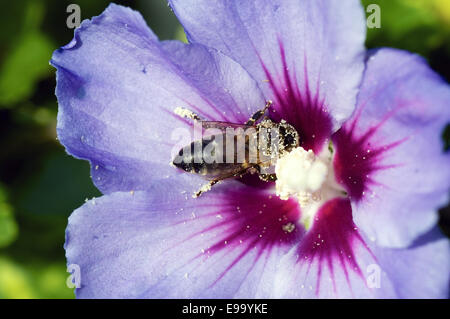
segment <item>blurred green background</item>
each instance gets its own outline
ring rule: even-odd
[[[73,210],[83,204],[85,199],[101,195],[90,181],[88,163],[69,157],[56,139],[55,128],[56,124],[57,104],[54,94],[55,84],[55,70],[48,64],[53,50],[68,43],[72,38],[74,31],[66,26],[68,4],[75,3],[81,7],[81,18],[85,19],[100,14],[109,2],[105,1],[19,0],[3,2],[0,14],[0,298],[74,298],[73,290],[66,286],[67,276],[63,246],[65,229],[68,217]],[[367,47],[391,46],[419,53],[428,59],[430,65],[448,81],[450,76],[450,0],[363,0],[364,6],[375,2],[381,6],[381,28],[368,30]],[[163,39],[175,38],[185,40],[184,33],[165,0],[137,0],[133,1],[116,1],[140,11],[151,28]],[[449,235],[449,207],[442,209],[440,226]],[[449,130],[444,134],[449,142]]]

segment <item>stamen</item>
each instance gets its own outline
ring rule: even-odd
[[[277,195],[282,199],[286,200],[290,196],[297,196],[300,202],[308,201],[312,194],[313,193],[320,189],[327,176],[328,170],[327,165],[318,158],[315,155],[312,150],[307,151],[301,147],[298,147],[279,159],[278,159],[275,170],[277,176],[276,189]]]
[[[312,225],[315,215],[322,205],[329,200],[338,197],[346,197],[346,192],[335,182],[334,172],[332,162],[332,153],[329,148],[322,152],[320,156],[316,156],[312,150],[307,151],[301,147],[298,147],[280,158],[277,162],[275,168],[275,172],[277,177],[276,184],[276,193],[281,199],[286,200],[290,197],[296,198],[301,209],[301,217],[299,222],[308,230]]]

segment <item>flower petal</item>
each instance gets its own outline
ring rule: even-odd
[[[349,199],[334,199],[324,204],[315,217],[314,223],[301,242],[288,253],[282,260],[276,278],[275,296],[279,298],[371,298],[379,296],[380,290],[367,287],[365,275],[366,268],[370,265],[375,263],[375,258],[352,221],[352,214]],[[385,297],[393,297],[391,285],[386,285],[383,290]]]
[[[255,188],[232,182],[217,186],[220,192],[209,192],[194,200],[184,189],[185,185],[173,181],[165,180],[153,183],[149,192],[115,193],[90,201],[73,213],[69,220],[65,246],[68,263],[79,265],[81,272],[81,288],[77,289],[77,296],[84,298],[195,298],[268,297],[273,289],[273,278],[278,261],[303,234],[303,228],[296,224],[299,217],[298,204],[293,201],[283,201]]]
[[[352,113],[364,66],[364,51],[365,31],[364,14],[360,1],[318,0],[252,0],[248,1],[170,0],[171,6],[185,28],[189,41],[215,48],[229,56],[244,66],[259,83],[268,98],[274,100],[275,117],[282,117],[301,130],[303,125],[309,132],[302,137],[307,139],[306,145],[312,144],[309,140],[314,133],[318,139],[322,130],[329,129],[327,121],[328,114],[319,114],[325,128],[310,128],[310,120],[297,120],[297,117],[312,116],[311,108],[317,108],[319,113],[330,112],[335,129]]]
[[[443,298],[447,299],[449,295],[450,273],[450,248],[449,241],[436,227],[432,230],[415,241],[412,246],[405,249],[393,249],[377,247],[371,244],[371,249],[377,257],[378,263],[388,275],[396,290],[398,298]]]
[[[138,13],[130,9],[112,4],[98,17],[83,22],[71,43],[54,52],[51,62],[57,69],[57,84],[56,93],[59,104],[58,124],[57,128],[59,140],[73,156],[89,160],[92,165],[92,177],[98,188],[105,193],[116,191],[145,190],[149,180],[162,178],[178,174],[177,170],[169,165],[174,151],[179,151],[183,145],[174,148],[182,140],[187,138],[186,145],[191,139],[192,123],[173,112],[179,106],[197,113],[205,119],[244,123],[254,111],[266,104],[256,83],[243,68],[226,56],[199,45],[186,45],[179,42],[159,42]]]
[[[370,57],[358,101],[358,107],[352,118],[333,136],[336,152],[334,163],[337,179],[347,190],[352,200],[355,222],[371,239],[381,245],[391,247],[404,247],[410,244],[420,235],[432,228],[437,222],[437,210],[447,202],[450,179],[450,153],[444,153],[441,135],[446,124],[450,123],[450,88],[417,56],[397,50],[389,49],[381,49]]]
[[[383,248],[367,240],[361,231],[356,228],[352,220],[351,206],[347,199],[335,199],[325,204],[319,212],[313,226],[304,237],[301,242],[282,258],[275,280],[274,297],[295,298],[444,298],[448,295],[449,269],[450,257],[448,240],[435,230],[416,241],[414,245],[406,249]]]

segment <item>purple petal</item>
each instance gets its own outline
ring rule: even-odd
[[[370,57],[358,101],[358,106],[354,116],[332,137],[336,147],[334,167],[338,181],[346,188],[352,200],[355,222],[371,239],[381,245],[391,247],[403,247],[411,244],[413,240],[433,227],[438,219],[437,210],[447,202],[450,179],[450,153],[444,153],[441,135],[446,124],[450,122],[450,89],[435,73],[431,71],[423,60],[417,56],[397,50],[381,49]]]
[[[174,145],[180,140],[180,136],[172,136],[177,128],[192,133],[191,122],[176,115],[173,111],[179,106],[195,112],[206,119],[244,123],[256,109],[263,107],[265,102],[256,83],[243,68],[226,56],[199,45],[187,45],[177,42],[159,42],[138,13],[130,9],[111,4],[99,17],[84,21],[70,44],[56,51],[51,62],[57,69],[57,94],[59,105],[58,124],[57,128],[59,140],[73,156],[89,160],[92,165],[92,177],[98,188],[105,193],[116,191],[146,190],[150,180],[165,178],[179,174],[177,170],[169,165],[172,159]],[[198,183],[191,188],[198,188]]]
[[[275,293],[276,297],[291,298],[369,298],[378,296],[379,290],[369,288],[366,283],[365,272],[368,265],[375,263],[375,258],[352,221],[352,215],[350,203],[347,199],[335,199],[326,203],[319,211],[316,216],[312,227],[297,246],[292,249],[282,260],[276,279],[276,286]],[[387,296],[392,296],[392,286],[386,286],[384,291]]]
[[[392,283],[395,287],[398,298],[443,298],[447,299],[449,297],[450,275],[450,247],[448,239],[436,228],[415,241],[412,246],[407,249],[394,249],[375,247],[375,245],[371,248],[377,258],[379,264],[387,274]]]
[[[279,260],[303,235],[303,229],[296,223],[299,218],[298,204],[294,201],[283,201],[255,188],[232,182],[217,186],[220,191],[206,193],[194,200],[184,191],[185,185],[167,180],[153,183],[150,192],[115,193],[90,201],[73,213],[69,220],[65,249],[68,263],[79,265],[81,270],[81,288],[77,290],[77,297],[88,298],[220,298],[242,297],[249,298],[270,296],[273,288],[275,270]]]
[[[204,44],[226,54],[244,66],[259,83],[268,99],[275,101],[273,118],[283,118],[295,126],[300,131],[305,144],[309,148],[318,149],[321,141],[312,142],[314,138],[319,139],[330,131],[332,119],[335,130],[352,113],[364,66],[364,51],[365,29],[364,16],[360,1],[325,1],[289,0],[255,1],[170,0],[171,6],[185,28],[188,38],[191,42]]]
[[[448,240],[435,231],[422,238],[411,247],[404,249],[382,248],[367,240],[353,223],[350,202],[345,199],[335,199],[325,204],[318,213],[312,227],[303,238],[301,242],[282,258],[275,280],[275,298],[294,298],[445,298],[448,294],[449,272],[450,257]]]

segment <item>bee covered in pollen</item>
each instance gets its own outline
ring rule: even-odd
[[[205,176],[210,181],[193,195],[197,197],[209,190],[214,185],[222,180],[243,175],[247,173],[257,173],[261,179],[267,182],[277,180],[273,169],[277,159],[299,146],[299,136],[295,128],[284,121],[275,122],[264,115],[271,105],[273,101],[268,101],[263,109],[258,111],[244,124],[240,124],[225,122],[201,120],[197,115],[186,109],[177,108],[174,112],[179,115],[200,122],[202,130],[202,138],[194,141],[180,150],[172,162],[174,166],[187,172]]]

